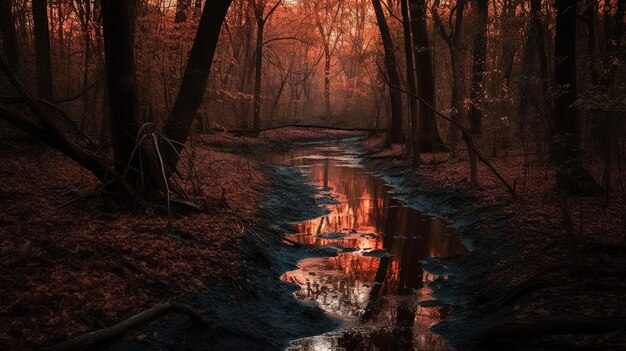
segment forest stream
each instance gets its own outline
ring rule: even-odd
[[[331,146],[302,146],[283,153],[273,153],[262,156],[265,161],[276,165],[297,167],[320,187],[320,196],[332,197],[334,204],[327,205],[328,214],[295,225],[296,232],[286,235],[287,241],[314,246],[336,248],[338,254],[334,257],[308,258],[299,261],[297,269],[283,274],[281,280],[300,287],[293,297],[304,303],[317,304],[325,313],[342,321],[340,330],[321,335],[292,341],[288,350],[361,350],[366,349],[387,350],[410,349],[450,350],[444,339],[430,331],[430,327],[447,318],[447,308],[434,303],[427,284],[438,277],[423,270],[421,260],[434,257],[447,257],[467,253],[458,235],[443,222],[424,215],[394,198],[394,190],[381,179],[363,170],[355,153],[343,144]]]

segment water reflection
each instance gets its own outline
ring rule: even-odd
[[[353,156],[337,146],[301,148],[286,154],[272,156],[272,163],[300,167],[308,172],[310,178],[341,203],[329,206],[331,211],[328,215],[298,224],[296,233],[290,234],[289,239],[302,243],[321,246],[336,246],[341,252],[335,257],[306,259],[299,262],[297,270],[285,273],[281,279],[298,285],[302,288],[294,295],[300,300],[317,302],[322,309],[339,317],[346,321],[346,329],[337,332],[294,341],[290,350],[409,350],[413,349],[448,350],[444,340],[428,331],[430,327],[446,317],[447,311],[441,307],[421,307],[418,302],[431,299],[429,290],[424,284],[437,278],[423,271],[420,260],[425,258],[449,256],[464,253],[464,247],[442,222],[427,217],[391,197],[389,187],[380,179],[365,172],[356,164]]]

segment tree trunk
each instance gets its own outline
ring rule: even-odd
[[[405,49],[408,91],[413,95],[417,95],[417,90],[415,78],[415,71],[413,57],[413,50],[411,36],[411,26],[408,7],[407,0],[401,0],[401,9],[403,21],[403,29]],[[411,127],[410,136],[412,151],[412,160],[413,166],[417,166],[421,163],[420,156],[420,136],[418,116],[418,101],[413,96],[409,96],[410,102],[409,101]]]
[[[558,93],[554,94],[554,153],[555,161],[561,166],[570,163],[580,164],[580,153],[579,146],[580,126],[579,117],[575,108],[570,106],[576,101],[577,85],[576,87],[576,0],[556,0],[557,14],[555,49],[555,80]]]
[[[486,53],[487,45],[486,41],[488,8],[488,0],[476,0],[475,4],[477,32],[474,40],[472,74],[472,82],[470,94],[471,104],[469,113],[470,127],[471,134],[481,134],[482,130],[482,121],[483,115],[480,104],[484,91],[484,77]]]
[[[555,79],[557,92],[553,95],[554,107],[554,122],[552,144],[552,156],[558,168],[557,173],[557,183],[560,191],[578,194],[596,194],[600,189],[588,172],[582,167],[580,145],[580,121],[576,108],[572,106],[576,99],[577,90],[576,71],[576,12],[577,0],[556,0],[557,13],[555,47]]]
[[[256,45],[255,68],[255,78],[254,101],[253,130],[260,130],[261,124],[261,110],[262,106],[261,101],[262,68],[263,58],[263,49],[264,31],[265,21],[261,18],[257,18],[257,34]]]
[[[330,79],[331,57],[330,49],[328,43],[325,43],[324,48],[324,56],[325,61],[324,70],[324,87],[325,109],[325,118],[330,118],[331,116],[330,90]]]
[[[189,135],[194,117],[201,103],[208,83],[208,79],[221,28],[232,0],[214,0],[205,2],[199,25],[189,56],[178,94],[169,117],[163,129],[166,136],[174,141],[173,145],[177,153],[181,151]],[[167,157],[170,169],[175,169],[178,159],[176,153],[169,153]]]
[[[2,50],[5,54],[7,58],[9,66],[14,70],[19,71],[20,67],[20,50],[19,52],[15,23],[15,19],[12,12],[12,1],[0,1],[0,31],[2,35]]]
[[[425,0],[409,0],[411,19],[411,23],[413,38],[413,46],[416,63],[417,87],[418,95],[431,106],[436,107],[435,90],[433,72],[433,68],[426,19],[426,4]],[[433,111],[420,101],[419,117],[420,146],[422,151],[431,152],[437,150],[437,146],[442,147],[443,143],[439,134],[435,117]]]
[[[108,93],[111,135],[114,158],[114,166],[119,175],[124,174],[129,166],[136,170],[127,174],[131,180],[135,181],[139,179],[136,157],[132,165],[131,158],[139,129],[139,105],[138,92],[135,73],[134,46],[134,23],[136,14],[135,1],[129,1],[117,2],[112,0],[102,1],[102,12]]]
[[[52,77],[52,68],[50,52],[50,40],[47,10],[47,0],[32,0],[33,23],[35,38],[35,50],[37,70],[38,93],[41,98],[52,100],[53,96]]]
[[[392,86],[389,90],[390,94],[391,112],[391,120],[388,129],[388,139],[390,143],[397,143],[402,141],[402,125],[403,121],[402,110],[402,101],[401,92],[396,88],[400,86],[400,80],[397,66],[397,62],[394,50],[392,38],[390,32],[382,7],[380,0],[372,0],[373,5],[379,29],[381,34],[385,55],[385,64],[389,81]]]

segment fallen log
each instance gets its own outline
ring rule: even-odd
[[[187,304],[176,302],[167,302],[157,304],[152,307],[137,314],[121,322],[110,327],[86,333],[54,346],[43,349],[47,351],[67,351],[79,349],[98,343],[112,339],[137,326],[151,321],[168,312],[176,312],[189,314],[196,320],[206,326],[211,326],[212,322],[204,316],[204,312],[197,309]]]
[[[556,316],[503,322],[493,325],[479,335],[478,339],[480,343],[490,343],[502,339],[524,339],[537,338],[550,335],[585,334],[600,334],[612,332],[626,328],[626,318],[608,317],[572,316]]]

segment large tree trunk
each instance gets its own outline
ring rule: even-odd
[[[403,121],[402,110],[402,101],[401,92],[396,88],[400,86],[400,81],[396,57],[394,51],[393,42],[387,22],[383,12],[382,6],[380,0],[372,0],[373,5],[379,29],[381,34],[385,55],[385,65],[390,84],[391,120],[388,129],[388,141],[391,143],[397,143],[402,141],[402,125]]]
[[[557,14],[555,49],[555,80],[558,91],[554,96],[554,139],[553,144],[555,161],[561,166],[571,163],[577,167],[580,163],[580,152],[579,147],[580,125],[578,113],[575,108],[571,106],[576,100],[577,87],[576,82],[576,0],[556,0]]]
[[[262,68],[263,58],[263,49],[264,31],[265,21],[261,18],[257,18],[257,34],[256,45],[255,68],[255,76],[254,99],[254,104],[253,127],[254,130],[260,130],[261,124],[261,110],[262,106],[261,101]]]
[[[486,53],[487,46],[486,39],[487,30],[488,0],[476,0],[474,4],[475,8],[476,28],[477,32],[475,36],[474,43],[472,63],[472,81],[470,95],[471,102],[469,114],[470,126],[471,133],[476,134],[481,134],[482,130],[482,121],[483,115],[480,104],[484,91],[484,77]]]
[[[552,143],[553,158],[558,167],[557,176],[558,187],[562,191],[578,194],[593,194],[598,192],[599,188],[589,173],[582,166],[580,144],[580,121],[576,108],[572,106],[576,99],[577,90],[576,71],[576,12],[577,0],[556,0],[557,14],[555,45],[555,80],[557,91],[554,95],[554,121]]]
[[[417,95],[417,90],[415,78],[415,71],[413,57],[413,47],[411,37],[411,26],[407,1],[409,0],[401,0],[401,9],[403,21],[403,29],[405,49],[407,76],[407,81],[409,92],[413,95],[409,97],[409,101],[411,127],[410,136],[412,151],[412,160],[413,166],[418,166],[420,163],[420,136],[418,116],[418,102],[416,98],[413,97]]]
[[[41,98],[52,100],[53,96],[52,75],[52,68],[50,52],[50,41],[47,11],[47,0],[33,0],[32,3],[34,32],[35,36],[35,50],[37,70],[38,89],[38,93]]]
[[[19,70],[20,66],[20,58],[15,25],[15,20],[12,11],[12,1],[0,1],[0,31],[2,35],[2,51],[6,56],[10,67],[14,70]]]
[[[178,94],[169,117],[164,127],[164,132],[166,136],[174,141],[173,145],[176,151],[180,152],[189,135],[194,117],[201,103],[208,83],[208,79],[223,22],[232,0],[214,0],[205,2],[200,21]],[[171,170],[175,169],[178,159],[176,153],[168,153],[168,164]]]
[[[112,0],[104,0],[102,4],[102,15],[103,23],[109,108],[112,144],[113,149],[115,170],[120,174],[124,174],[128,167],[132,167],[134,171],[127,174],[131,179],[139,177],[137,165],[130,162],[139,129],[139,103],[135,72],[134,47],[134,24],[136,13],[136,1],[125,1],[119,2]]]
[[[409,0],[414,53],[415,57],[418,93],[419,96],[432,107],[436,107],[435,91],[432,61],[426,19],[426,4],[425,0]],[[433,110],[420,100],[419,117],[420,147],[422,151],[431,152],[436,150],[436,145],[443,145],[438,130]]]

